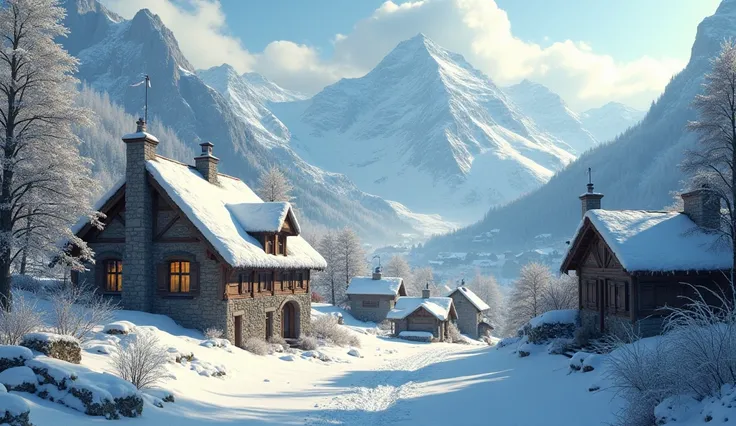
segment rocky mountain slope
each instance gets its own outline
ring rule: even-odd
[[[429,250],[466,249],[477,248],[471,242],[473,236],[494,229],[501,229],[495,239],[495,247],[501,249],[516,247],[533,240],[534,236],[550,232],[555,239],[563,241],[571,236],[580,218],[579,194],[585,191],[588,167],[592,168],[596,190],[605,194],[602,203],[604,208],[625,208],[660,209],[673,202],[672,192],[682,188],[682,181],[685,177],[679,167],[685,150],[695,147],[695,135],[685,129],[687,122],[696,118],[691,102],[700,91],[704,75],[709,71],[711,58],[719,53],[721,41],[736,36],[736,0],[724,0],[714,15],[704,19],[698,27],[689,62],[684,70],[675,76],[641,122],[625,132],[612,141],[584,154],[539,189],[503,207],[490,210],[482,221],[449,235],[434,239],[424,246]]]
[[[600,141],[604,142],[612,140],[626,129],[635,125],[645,116],[646,112],[635,109],[623,104],[615,102],[609,102],[603,106],[585,111],[580,116],[583,126]]]
[[[274,105],[272,110],[291,131],[291,146],[309,162],[328,170],[346,174],[362,189],[388,199],[400,201],[412,210],[445,215],[458,220],[477,218],[489,206],[508,201],[539,186],[574,158],[569,148],[551,135],[542,131],[514,105],[512,101],[486,76],[474,68],[460,55],[447,51],[422,34],[401,43],[364,77],[340,80],[307,101]]]

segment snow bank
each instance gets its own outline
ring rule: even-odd
[[[430,342],[434,337],[431,332],[411,331],[403,331],[399,333],[399,338],[408,340],[424,342]]]
[[[128,321],[117,321],[105,325],[103,329],[103,333],[110,334],[128,334],[135,328],[134,324]]]
[[[8,368],[22,366],[24,365],[26,361],[33,358],[33,354],[31,350],[27,348],[19,346],[4,345],[0,345],[0,372],[7,370]]]
[[[0,413],[5,413],[5,416],[9,415],[16,417],[21,415],[30,411],[30,407],[26,400],[16,395],[5,393],[0,393]],[[0,417],[0,422],[6,423],[2,417]]]
[[[38,382],[36,375],[30,367],[22,366],[10,368],[0,373],[0,382],[10,391],[14,390],[34,393]]]
[[[555,310],[553,311],[549,311],[530,320],[529,323],[532,327],[539,327],[545,324],[552,324],[556,323],[567,324],[575,324],[578,316],[578,310]]]

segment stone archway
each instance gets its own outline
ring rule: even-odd
[[[300,335],[300,321],[301,317],[300,312],[300,306],[295,300],[288,300],[281,306],[281,335],[286,339],[297,339]]]

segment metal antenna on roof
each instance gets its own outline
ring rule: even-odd
[[[148,74],[141,75],[144,79],[137,83],[131,85],[131,87],[136,87],[142,85],[140,84],[145,84],[144,113],[144,120],[147,124],[148,120],[147,118],[148,108],[148,88],[151,87],[150,78]]]

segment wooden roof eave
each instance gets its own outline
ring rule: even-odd
[[[110,211],[120,200],[124,198],[126,185],[124,183],[103,205],[98,211],[106,215],[110,212]],[[89,220],[76,234],[77,237],[84,240],[88,233],[93,230],[97,230],[97,228],[92,225]]]
[[[580,248],[584,236],[589,229],[594,226],[586,216],[583,223],[571,244],[571,248],[568,250],[567,255],[563,261],[560,267],[560,273],[566,273],[577,268],[572,264],[576,254]]]

